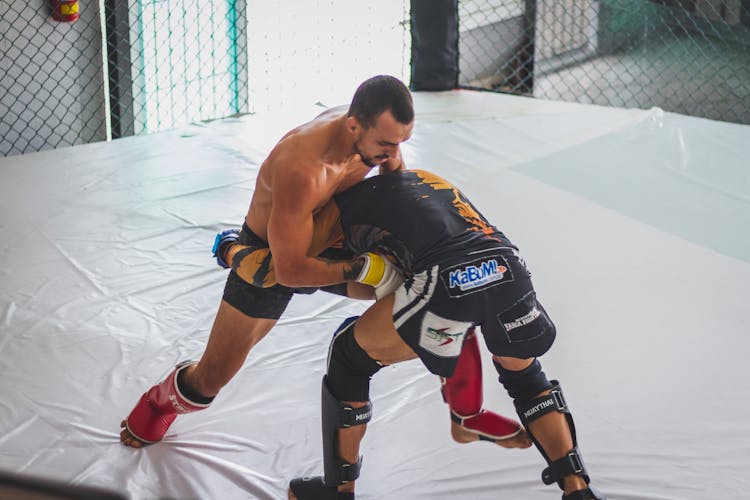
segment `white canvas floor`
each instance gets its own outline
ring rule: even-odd
[[[183,130],[0,159],[0,470],[114,489],[133,499],[281,499],[290,477],[322,473],[318,392],[329,336],[343,318],[361,312],[368,305],[324,294],[296,297],[276,329],[250,354],[247,364],[207,411],[179,418],[163,442],[138,451],[119,445],[119,423],[142,393],[181,360],[200,357],[227,274],[215,265],[209,251],[216,231],[241,224],[263,156],[283,132],[322,109],[313,107],[280,116],[256,115],[191,126]],[[595,485],[613,500],[697,500],[750,497],[750,403],[746,364],[750,347],[750,128],[651,110],[626,110],[548,102],[493,94],[461,91],[416,95],[417,127],[403,153],[409,166],[432,170],[454,182],[520,247],[533,273],[538,294],[558,326],[558,341],[542,360],[549,377],[560,379],[574,413],[582,450]],[[556,499],[560,491],[538,480],[543,464],[536,450],[505,450],[488,443],[456,444],[450,440],[448,412],[439,395],[438,381],[415,361],[381,371],[371,385],[375,413],[363,445],[364,464],[358,499]],[[484,376],[486,406],[512,415],[512,406],[487,358]]]

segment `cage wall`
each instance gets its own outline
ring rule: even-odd
[[[78,18],[70,23],[53,20],[53,2],[12,0],[0,18],[2,38],[2,94],[0,98],[0,155],[11,155],[156,131],[193,121],[218,117],[247,110],[247,73],[245,1],[209,0],[198,5],[184,0],[133,0],[129,2],[105,1],[77,4]]]
[[[78,5],[80,18],[70,23],[53,21],[51,3],[43,0],[13,0],[0,14],[2,90],[0,97],[0,155],[4,156],[154,132],[193,122],[252,112],[282,110],[286,107],[320,103],[328,106],[346,103],[357,83],[376,73],[389,73],[403,78],[408,72],[408,0],[327,0],[262,2],[257,0],[208,0],[198,4],[184,0],[106,0]]]
[[[408,80],[410,69],[410,9],[417,1],[397,0],[330,0],[261,2],[257,0],[210,0],[199,5],[182,0],[104,0],[94,3],[80,3],[80,18],[72,24],[53,21],[50,3],[42,0],[10,0],[0,15],[0,155],[4,156],[152,132],[239,113],[270,111],[316,99],[323,105],[343,104],[357,82],[375,73],[391,73]],[[543,98],[614,106],[648,108],[656,106],[669,111],[740,123],[750,123],[750,0],[536,0],[440,0],[454,4],[458,20],[458,86],[491,90]]]
[[[645,108],[657,106],[667,111],[739,123],[750,123],[750,3],[746,0],[528,0],[459,0],[459,85],[550,99],[614,106]]]

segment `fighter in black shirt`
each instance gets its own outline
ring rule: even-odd
[[[393,293],[380,299],[361,316],[347,319],[335,333],[329,349],[327,371],[323,381],[323,425],[324,477],[294,479],[290,485],[290,497],[303,500],[354,499],[354,482],[360,471],[359,445],[372,412],[369,396],[369,380],[381,367],[418,356],[430,371],[447,378],[454,372],[466,334],[476,325],[480,328],[504,386],[513,400],[520,418],[548,465],[541,475],[545,484],[559,483],[564,500],[595,500],[605,498],[588,486],[589,478],[578,449],[573,420],[557,380],[548,381],[537,358],[548,350],[556,337],[555,327],[537,299],[528,272],[518,250],[503,233],[489,223],[457,188],[430,172],[415,170],[395,172],[370,178],[333,197],[340,211],[340,222],[348,248],[356,253],[377,251],[390,257],[404,272],[404,284]]]
[[[355,254],[375,250],[391,257],[404,272],[407,278],[403,287],[396,292],[393,316],[397,331],[433,373],[446,377],[452,374],[466,332],[472,325],[480,325],[492,354],[522,358],[540,356],[549,349],[555,337],[554,326],[537,300],[527,271],[515,245],[501,232],[487,221],[457,188],[435,175],[425,171],[414,170],[373,177],[334,197],[340,211],[340,221],[347,245]]]

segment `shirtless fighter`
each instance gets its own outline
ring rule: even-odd
[[[372,305],[361,317],[348,318],[335,332],[329,348],[327,367],[322,386],[323,477],[299,478],[290,482],[289,498],[301,500],[354,500],[354,485],[362,464],[358,448],[372,414],[369,392],[370,378],[384,366],[419,357],[430,372],[448,378],[455,371],[467,332],[479,325],[501,382],[514,402],[518,415],[548,465],[541,474],[544,484],[558,483],[563,492],[563,500],[599,500],[605,498],[588,485],[589,477],[579,451],[570,409],[556,380],[548,380],[537,357],[545,353],[556,338],[556,329],[535,294],[529,274],[516,246],[501,232],[489,223],[456,187],[436,175],[417,170],[405,170],[368,179],[334,197],[347,245],[353,252],[378,251],[390,256],[404,272],[404,284]]]
[[[334,108],[286,134],[275,147],[260,168],[255,189],[242,231],[226,231],[218,236],[214,251],[220,264],[231,269],[205,351],[199,362],[182,362],[161,382],[146,391],[122,424],[121,439],[123,444],[137,448],[161,440],[178,414],[191,413],[208,407],[218,392],[240,369],[252,347],[271,330],[295,292],[311,293],[301,287],[318,287],[359,298],[371,298],[374,286],[377,297],[387,294],[401,283],[401,275],[388,260],[370,252],[341,261],[342,255],[321,254],[339,261],[316,258],[323,250],[335,243],[336,235],[315,228],[329,226],[330,210],[322,210],[331,197],[361,181],[373,166],[379,166],[381,174],[403,169],[399,145],[411,136],[414,114],[411,95],[402,82],[390,76],[377,76],[366,81],[357,89],[349,109]],[[481,411],[481,368],[470,353],[466,358],[464,376],[445,386],[444,393],[453,413],[453,436],[463,442],[486,438],[508,447],[529,446],[530,442],[518,423],[491,412]]]

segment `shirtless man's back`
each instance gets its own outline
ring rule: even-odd
[[[161,440],[178,414],[193,412],[207,407],[219,391],[241,368],[251,348],[269,332],[280,316],[297,287],[317,287],[357,280],[370,285],[387,287],[395,275],[388,262],[377,256],[360,256],[353,260],[336,262],[315,258],[315,217],[333,196],[363,179],[372,167],[379,166],[382,173],[403,168],[399,145],[410,137],[415,117],[410,91],[396,78],[381,75],[365,81],[357,90],[350,106],[332,109],[287,133],[273,149],[261,167],[243,228],[225,255],[220,245],[217,250],[217,259],[231,267],[223,297],[213,324],[207,346],[199,362],[182,362],[164,380],[147,391],[122,423],[121,440],[127,446],[138,447]]]

